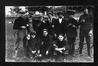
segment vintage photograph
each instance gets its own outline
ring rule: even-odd
[[[44,62],[44,63],[51,62],[56,62],[75,63],[85,63],[93,63],[94,61],[94,48],[93,44],[94,42],[93,37],[94,17],[94,12],[93,14],[94,7],[93,5],[89,5],[85,6],[81,5],[74,6],[70,5],[67,5],[63,6],[5,6],[5,35],[6,39],[5,48],[5,62]]]

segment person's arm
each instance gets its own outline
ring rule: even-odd
[[[52,43],[55,48],[59,47],[56,45],[57,43],[58,42],[54,41]]]
[[[55,24],[54,25],[55,21],[55,19],[52,19],[52,23],[51,24],[53,29]]]
[[[82,23],[83,15],[81,15],[79,19],[78,24],[79,25]]]
[[[16,18],[13,25],[13,29],[19,29],[20,27],[20,20],[19,19],[21,18],[17,17],[19,18]]]

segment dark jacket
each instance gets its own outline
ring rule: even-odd
[[[84,30],[87,31],[91,29],[92,28],[93,20],[92,16],[88,14],[84,14],[82,15],[81,15],[79,20],[80,30]],[[83,21],[84,19],[84,23]]]
[[[33,24],[32,22],[34,30],[37,32],[38,32],[39,27],[41,24],[41,20],[35,19],[32,20]]]
[[[18,17],[15,21],[13,26],[13,30],[14,29],[22,30],[21,26],[26,26],[27,23],[28,25],[29,19],[28,18]]]
[[[43,33],[43,29],[47,29],[50,35],[52,31],[51,23],[49,21],[45,21],[45,23],[42,22],[40,26],[39,27],[40,33],[42,34]]]
[[[77,35],[78,22],[73,18],[70,17],[67,23],[67,37],[76,37]],[[71,25],[70,26],[70,24],[71,24]]]
[[[66,33],[67,21],[64,19],[63,18],[61,24],[59,23],[59,19],[53,19],[52,21],[52,25],[54,25],[54,28],[53,29],[56,34],[65,34]]]
[[[42,22],[40,21],[42,20],[35,19],[34,18],[32,23],[34,31],[36,31],[37,35],[40,37],[41,34],[39,33],[41,33],[39,29],[40,26]]]
[[[45,36],[43,36],[41,38],[42,45],[41,43],[42,47],[42,48],[46,48],[44,50],[46,49],[47,51],[51,45],[52,47],[52,36],[48,34],[45,38]]]
[[[35,38],[32,38],[32,35],[28,41],[28,48],[31,50],[36,50],[40,49],[41,43],[40,39],[36,36]]]
[[[67,45],[67,44],[65,40],[61,41],[58,40],[58,38],[55,42],[55,43],[58,48],[61,48]]]

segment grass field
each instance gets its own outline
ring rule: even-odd
[[[14,45],[16,40],[16,37],[12,34],[16,31],[13,30],[13,24],[8,22],[13,21],[14,21],[15,18],[7,18],[5,19],[6,29],[6,45],[5,46],[6,50],[5,54],[6,52],[5,61],[8,62],[37,62],[35,60],[29,59],[24,59],[23,56],[24,56],[23,52],[23,48],[21,47],[19,50],[18,56],[21,58],[17,60],[16,61],[14,57],[13,59],[13,57],[15,53],[14,49]],[[94,62],[94,58],[87,58],[87,54],[86,43],[84,46],[83,52],[83,56],[79,57],[81,56],[78,56],[78,50],[75,51],[76,56],[75,57],[74,56],[72,60],[68,59],[72,57],[67,56],[69,57],[66,56],[66,57],[57,58],[60,59],[58,61],[64,62],[62,61],[67,62]],[[77,48],[79,43],[79,39],[77,38],[75,47]],[[46,62],[50,59],[42,59],[42,62]],[[93,41],[92,40],[92,42],[93,42]],[[92,48],[92,50],[93,50],[93,49]],[[52,59],[52,61],[53,61],[53,60]]]

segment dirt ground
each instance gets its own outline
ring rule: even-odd
[[[6,29],[6,46],[5,44],[6,52],[5,61],[8,62],[86,62],[86,63],[90,62],[94,62],[94,58],[92,57],[92,58],[88,58],[87,53],[86,44],[84,44],[83,52],[83,56],[79,56],[78,52],[78,48],[77,50],[79,43],[79,38],[78,37],[76,38],[75,47],[76,48],[75,53],[75,57],[66,56],[57,58],[56,56],[56,60],[52,59],[42,58],[41,61],[37,60],[30,59],[26,58],[24,58],[24,55],[22,45],[21,48],[19,50],[18,55],[19,59],[17,59],[13,58],[13,57],[15,53],[14,49],[14,45],[16,40],[16,38],[13,34],[14,32],[13,28],[13,24],[9,23],[10,21],[14,21],[15,18],[11,18],[9,19],[5,19]],[[92,56],[93,56],[94,52],[94,50],[92,47]],[[93,38],[92,36],[91,43],[93,43]]]

